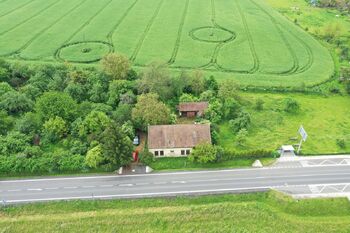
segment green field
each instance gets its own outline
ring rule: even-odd
[[[2,0],[0,4],[0,57],[18,60],[49,62],[96,63],[105,54],[113,51],[127,55],[136,67],[143,67],[153,61],[166,63],[175,70],[201,69],[220,78],[232,78],[243,84],[270,86],[292,86],[304,83],[308,85],[317,84],[330,78],[334,70],[332,58],[326,48],[304,31],[271,8],[262,0],[131,0],[10,0]]]
[[[295,144],[300,143],[296,140],[289,140],[298,136],[298,129],[300,125],[303,125],[307,131],[309,136],[308,140],[303,145],[303,154],[320,154],[347,153],[350,147],[349,143],[350,135],[350,122],[349,118],[350,112],[348,107],[350,99],[348,96],[334,96],[324,97],[316,95],[290,94],[273,94],[251,93],[241,93],[245,100],[245,109],[251,114],[252,122],[246,144],[242,147],[235,146],[235,134],[230,128],[227,122],[222,124],[220,128],[219,139],[219,144],[226,148],[234,148],[238,150],[271,149],[276,149],[285,144]],[[285,98],[292,98],[298,101],[300,105],[300,112],[296,114],[291,114],[283,111]],[[263,111],[256,111],[253,106],[257,99],[261,99],[265,102]],[[337,139],[344,139],[347,145],[343,148],[339,147],[336,142]]]
[[[4,209],[0,209],[0,232],[89,232],[197,232],[330,232],[350,232],[350,206],[347,199],[309,200],[296,201],[275,192],[269,193],[213,196],[167,199],[150,199],[126,201],[88,201],[64,202],[18,206]]]

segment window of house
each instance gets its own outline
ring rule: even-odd
[[[159,152],[157,151],[154,152],[155,156],[159,156]]]
[[[181,155],[185,155],[185,150],[181,150]]]
[[[164,151],[160,151],[160,156],[164,156]]]
[[[186,150],[186,155],[190,155],[191,150],[190,152],[190,150]]]

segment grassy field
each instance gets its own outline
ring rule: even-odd
[[[350,111],[349,107],[350,97],[346,96],[336,96],[324,97],[316,95],[288,94],[271,94],[245,93],[241,95],[246,100],[245,107],[247,111],[251,113],[252,123],[247,140],[246,146],[240,147],[235,146],[235,136],[227,123],[221,124],[219,142],[223,147],[230,148],[234,147],[238,150],[271,149],[275,149],[284,144],[296,144],[299,142],[290,140],[292,138],[298,136],[298,129],[300,125],[304,126],[309,135],[307,142],[303,144],[303,154],[338,153],[342,153],[349,152],[350,148],[349,144],[344,148],[340,148],[335,141],[338,139],[343,139],[348,143],[350,139]],[[292,98],[298,101],[301,107],[299,113],[293,114],[284,111],[284,102],[286,98]],[[261,99],[265,102],[263,111],[256,111],[253,106],[257,99]]]
[[[296,201],[275,192],[269,193],[210,196],[168,199],[149,199],[126,201],[90,201],[62,202],[11,207],[0,209],[0,232],[135,232],[314,232],[350,232],[350,205],[347,199],[310,200]]]
[[[0,57],[32,61],[38,61],[84,63],[95,63],[108,52],[115,51],[127,55],[136,67],[142,67],[155,60],[166,63],[175,70],[184,69],[202,69],[220,78],[232,78],[243,84],[270,86],[292,86],[304,83],[308,85],[315,84],[328,79],[333,73],[333,62],[328,51],[309,35],[270,7],[262,0],[134,0],[130,1],[118,0],[15,0],[13,1],[0,1]]]

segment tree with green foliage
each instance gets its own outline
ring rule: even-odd
[[[111,124],[111,120],[105,113],[98,111],[92,111],[91,113],[86,116],[79,128],[79,135],[82,137],[88,137],[89,141],[97,140],[105,129]]]
[[[288,112],[289,113],[297,113],[300,109],[300,105],[297,100],[296,100],[292,98],[289,98],[285,99],[284,103],[285,107],[284,105],[284,111]]]
[[[133,147],[131,139],[124,133],[120,126],[112,122],[101,135],[100,140],[101,146],[103,151],[103,155],[108,164],[112,167],[116,169],[122,166],[125,166],[131,163],[132,159],[132,155]]]
[[[204,111],[206,112],[204,114],[205,118],[213,123],[218,123],[222,120],[223,116],[223,106],[221,102],[217,100],[214,101],[210,103],[208,109]]]
[[[194,70],[191,75],[190,78],[190,86],[193,94],[197,96],[199,96],[205,89],[205,80],[203,72],[200,70]]]
[[[244,146],[247,140],[248,132],[246,128],[242,128],[242,130],[241,128],[237,134],[235,142],[237,146]]]
[[[0,110],[0,136],[1,134],[3,135],[7,134],[12,127],[14,122],[14,119],[10,116],[8,115],[6,111]]]
[[[207,142],[203,142],[199,144],[192,150],[192,151],[188,158],[191,162],[203,163],[207,163],[214,162],[217,158],[217,156],[218,150],[216,146],[214,146]]]
[[[137,96],[136,98],[136,95],[131,91],[129,91],[120,95],[120,99],[119,104],[126,105],[130,105],[135,104]]]
[[[248,129],[251,123],[251,117],[249,113],[244,111],[241,111],[238,116],[238,117],[234,119],[229,121],[229,124],[231,128],[234,132],[238,132],[243,129]]]
[[[132,111],[132,119],[137,127],[143,130],[147,130],[148,125],[153,125],[166,124],[170,123],[171,118],[170,115],[170,111],[168,107],[163,103],[159,100],[159,96],[153,93],[144,94],[140,95],[137,99],[137,103]]]
[[[138,88],[139,92],[144,94],[149,93],[155,93],[159,96],[162,101],[166,101],[174,98],[179,91],[178,88],[182,88],[177,85],[177,82],[173,82],[174,80],[170,74],[167,67],[163,64],[159,63],[151,63],[143,72],[140,79],[138,83]]]
[[[129,73],[131,68],[131,64],[129,60],[126,56],[119,54],[114,53],[110,53],[102,58],[101,62],[102,70],[108,75],[112,77],[112,79],[126,79],[128,74]]]
[[[51,118],[44,123],[43,126],[43,133],[46,139],[50,141],[51,142],[56,142],[65,137],[68,131],[66,122],[61,117],[57,116],[53,118]]]
[[[39,115],[32,112],[29,112],[24,115],[24,116],[17,120],[16,124],[15,129],[20,132],[27,135],[34,136],[34,134],[39,133],[41,129],[42,123],[40,119]]]
[[[88,167],[96,169],[97,168],[103,163],[104,159],[103,154],[103,150],[101,145],[99,144],[88,151],[86,156],[85,159],[85,163],[86,163]]]
[[[127,121],[131,119],[130,118],[132,111],[133,107],[131,105],[123,104],[121,105],[119,105],[116,110],[112,113],[112,117],[117,123],[122,124]]]
[[[126,93],[131,89],[130,86],[130,82],[126,80],[114,80],[109,84],[108,99],[107,104],[108,104],[113,107],[119,106],[118,105],[120,101],[121,95]]]
[[[16,154],[25,150],[25,148],[29,146],[30,144],[30,139],[31,138],[26,135],[19,132],[13,131],[15,132],[10,132],[5,136],[1,136],[0,134],[0,155],[8,156],[11,155]]]
[[[214,76],[211,75],[209,78],[205,79],[205,89],[207,90],[214,91],[212,92],[217,93],[219,89],[219,85],[217,81]]]
[[[192,102],[197,102],[198,100],[199,99],[191,94],[185,93],[181,95],[179,99],[180,104],[181,103]]]
[[[51,118],[58,116],[68,122],[72,122],[75,118],[77,114],[78,106],[75,100],[69,95],[65,93],[57,92],[47,92],[37,99],[35,107],[36,111],[41,117],[45,121]]]
[[[15,91],[8,83],[4,82],[0,82],[0,97],[1,97],[5,94],[9,92]]]
[[[6,110],[8,113],[13,115],[20,114],[27,112],[31,110],[33,106],[33,102],[26,96],[25,95],[15,91],[10,91],[1,96],[0,104],[0,108]]]

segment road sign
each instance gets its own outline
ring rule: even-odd
[[[304,142],[307,140],[308,136],[308,135],[304,128],[302,127],[304,126],[300,126],[299,131],[300,134]]]

